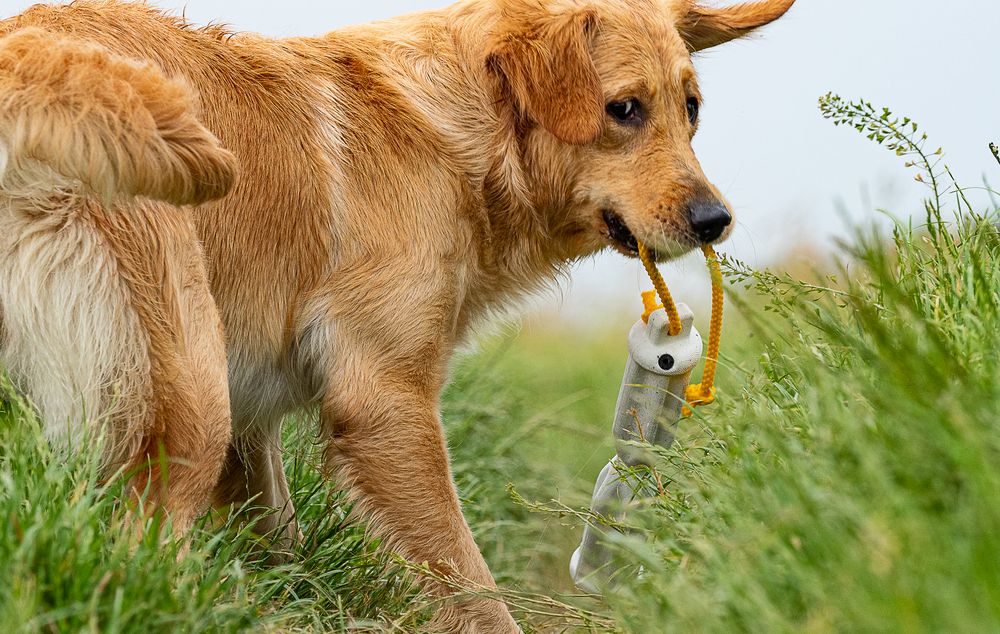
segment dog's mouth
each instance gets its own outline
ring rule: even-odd
[[[603,210],[602,216],[607,229],[607,237],[614,247],[626,255],[637,256],[639,252],[638,240],[622,217],[614,211],[608,210]]]

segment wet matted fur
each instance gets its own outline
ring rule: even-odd
[[[309,38],[278,40],[189,26],[146,5],[90,0],[63,6],[37,6],[0,24],[0,355],[18,385],[38,405],[52,441],[76,446],[96,430],[103,434],[108,471],[165,456],[171,470],[160,487],[159,466],[145,471],[156,501],[182,531],[210,505],[253,500],[281,511],[260,519],[260,531],[284,526],[289,543],[298,536],[281,462],[280,423],[285,414],[303,407],[318,407],[328,464],[387,543],[408,557],[490,588],[494,583],[461,514],[437,410],[450,356],[475,324],[524,293],[550,281],[565,264],[611,246],[631,256],[640,238],[665,259],[727,236],[730,213],[691,151],[700,97],[690,53],[739,37],[782,16],[794,0],[772,0],[711,10],[686,0],[468,0],[448,8]],[[444,603],[432,625],[443,631],[512,632],[518,628],[500,601],[473,599]]]

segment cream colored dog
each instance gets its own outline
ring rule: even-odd
[[[494,584],[460,511],[439,418],[438,401],[451,355],[475,324],[517,296],[548,282],[564,264],[610,246],[632,256],[640,238],[665,259],[725,237],[732,217],[691,151],[701,101],[690,53],[742,36],[780,17],[795,0],[771,0],[710,10],[687,0],[467,0],[449,8],[310,38],[279,40],[192,27],[143,4],[82,0],[67,6],[38,6],[0,23],[0,356],[18,385],[37,404],[53,441],[77,445],[98,429],[104,434],[107,470],[142,467],[154,501],[182,531],[210,506],[254,500],[279,511],[260,519],[259,530],[281,529],[290,541],[297,535],[281,460],[281,418],[300,407],[317,407],[329,465],[375,527],[399,553],[487,587]],[[473,599],[445,603],[433,625],[446,631],[511,632],[518,628],[501,601]]]

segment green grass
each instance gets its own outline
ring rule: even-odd
[[[645,576],[613,593],[610,602],[622,628],[629,631],[1000,632],[1000,354],[1000,243],[995,216],[978,216],[915,125],[864,103],[850,104],[830,95],[821,102],[826,116],[854,127],[905,158],[931,188],[925,225],[897,224],[890,242],[861,231],[844,254],[842,269],[823,284],[808,284],[730,263],[730,272],[766,301],[765,310],[749,311],[760,340],[769,342],[743,378],[742,398],[730,399],[688,430],[659,466],[668,477],[667,492],[634,521],[643,539],[620,540],[622,547],[645,565]],[[942,219],[947,200],[959,211],[953,223]]]
[[[633,531],[612,541],[624,562],[643,567],[643,574],[624,574],[603,600],[575,595],[567,574],[568,557],[578,541],[594,477],[612,454],[611,417],[624,363],[626,328],[595,337],[532,331],[486,341],[477,353],[460,360],[443,404],[456,476],[478,542],[528,631],[717,632],[1000,632],[1000,239],[992,216],[977,215],[912,123],[871,108],[827,97],[823,112],[837,123],[851,125],[900,154],[933,188],[922,224],[898,223],[891,238],[861,231],[842,254],[843,269],[804,280],[726,262],[742,321],[725,339],[720,403],[682,423],[675,448],[662,451],[658,467],[667,489],[627,519]],[[121,536],[116,513],[121,484],[98,485],[94,457],[54,455],[26,406],[13,399],[0,410],[0,632],[416,631],[430,609],[396,559],[379,553],[359,526],[346,522],[347,506],[319,477],[309,422],[290,425],[288,470],[306,539],[292,563],[271,569],[256,563],[252,537],[221,518],[209,518],[196,534],[189,553],[178,559],[176,545],[132,544]]]
[[[7,632],[180,632],[269,630],[344,631],[349,625],[382,632],[392,622],[407,630],[424,617],[407,578],[387,556],[377,554],[359,527],[345,522],[346,509],[337,494],[319,481],[311,452],[301,449],[287,467],[296,484],[296,500],[305,525],[305,540],[292,563],[270,569],[259,564],[252,536],[223,521],[221,527],[212,527],[220,518],[208,518],[194,536],[190,552],[178,559],[178,543],[158,544],[153,530],[143,542],[134,545],[120,524],[117,501],[123,498],[120,480],[103,487],[97,483],[98,464],[93,456],[55,456],[41,437],[40,427],[23,403],[12,401],[0,413],[0,578],[5,580],[0,596],[0,630]]]

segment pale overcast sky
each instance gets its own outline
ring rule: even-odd
[[[700,55],[697,64],[706,101],[696,148],[706,171],[736,207],[740,225],[725,250],[754,264],[768,264],[804,241],[824,245],[843,228],[837,202],[844,204],[857,222],[876,219],[875,207],[885,207],[901,215],[918,210],[922,191],[895,157],[843,128],[835,128],[818,115],[816,98],[830,90],[890,107],[917,120],[948,153],[948,161],[966,186],[981,186],[984,173],[1000,185],[1000,168],[987,153],[987,142],[1000,140],[1000,95],[998,38],[1000,2],[994,0],[800,0],[786,18],[751,40],[731,44]],[[157,0],[154,4],[186,14],[194,23],[221,22],[234,28],[277,36],[319,34],[341,26],[450,4],[432,0],[372,0],[348,3],[274,0]],[[563,297],[564,313],[577,315],[596,304],[630,306],[644,280],[637,265],[613,254],[580,265]],[[668,267],[668,276],[680,297],[703,297],[702,266],[696,258]],[[12,15],[33,3],[20,0],[0,0],[0,16]]]

